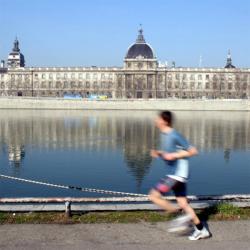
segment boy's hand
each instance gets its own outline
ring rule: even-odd
[[[177,153],[163,153],[162,156],[162,158],[169,161],[173,161],[177,159],[176,154]]]
[[[177,159],[176,154],[177,153],[169,153],[157,150],[151,150],[150,153],[151,157],[156,158],[161,157],[165,160],[172,161]]]
[[[150,152],[151,157],[156,158],[160,156],[161,154],[161,152],[157,150],[152,149]]]

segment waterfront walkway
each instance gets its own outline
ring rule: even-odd
[[[63,225],[31,225],[27,224],[17,225],[0,225],[0,249],[23,249],[27,250],[44,249],[58,249],[62,250],[67,249],[100,249],[104,250],[119,249],[166,249],[191,250],[225,249],[229,250],[242,249],[246,250],[250,248],[250,220],[240,220],[238,221],[231,221],[209,222],[209,228],[213,235],[211,238],[194,242],[189,241],[186,236],[178,237],[171,235],[166,232],[166,223],[163,222],[154,224],[149,223],[129,224],[85,224]]]

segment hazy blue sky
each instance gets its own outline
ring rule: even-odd
[[[228,49],[231,49],[233,63],[239,67],[250,67],[250,0],[244,0],[67,0],[0,0],[0,58],[5,60],[13,45],[13,40],[17,36],[20,42],[20,48],[26,59],[26,66],[88,66],[92,65],[103,66],[121,66],[128,47],[135,41],[140,22],[142,23],[146,41],[152,46],[159,61],[175,61],[177,66],[186,66],[195,67],[199,65],[199,59],[202,54],[202,66],[224,67]]]

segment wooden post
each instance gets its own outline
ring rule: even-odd
[[[65,214],[67,218],[71,217],[71,202],[70,201],[66,201],[65,204]]]

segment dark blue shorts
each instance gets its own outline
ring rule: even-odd
[[[187,193],[186,190],[186,184],[185,182],[181,182],[167,176],[165,178],[161,179],[159,183],[153,188],[163,195],[171,191],[171,189],[174,193],[176,197],[185,197]]]

